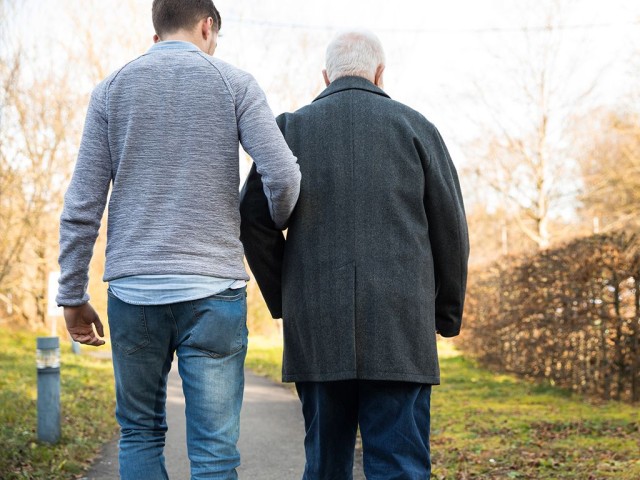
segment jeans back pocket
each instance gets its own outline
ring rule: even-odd
[[[147,346],[150,342],[143,306],[129,304],[115,297],[112,293],[108,291],[108,316],[110,331],[110,336],[113,346],[127,355],[132,354]]]
[[[229,289],[219,294],[192,302],[193,311],[195,318],[195,324],[190,336],[185,345],[198,349],[214,357],[224,357],[234,354],[246,346],[248,333],[246,325],[246,295],[245,288],[233,290]]]

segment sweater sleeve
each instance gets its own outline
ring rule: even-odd
[[[82,138],[77,160],[71,182],[65,195],[64,204],[60,226],[60,248],[59,263],[61,270],[58,293],[56,301],[60,306],[76,306],[86,303],[89,299],[87,292],[89,266],[108,195],[112,174],[111,161],[108,140],[108,130],[106,114],[106,83],[103,82],[93,91],[88,109]]]
[[[466,286],[469,250],[468,232],[461,190],[456,170],[442,137],[433,125],[429,125],[425,141],[428,163],[426,171],[424,203],[429,225],[429,233],[435,270],[436,292],[436,329],[442,336],[451,337],[458,335],[461,327]]]
[[[231,82],[235,92],[236,112],[238,125],[239,139],[244,149],[254,160],[257,172],[260,176],[271,216],[277,228],[284,229],[295,206],[299,195],[301,177],[297,160],[287,145],[277,125],[264,93],[252,76],[243,72]]]

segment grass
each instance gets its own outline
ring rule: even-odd
[[[432,454],[434,478],[439,480],[494,479],[522,479],[637,480],[640,476],[640,408],[615,402],[594,402],[547,385],[533,384],[511,376],[492,373],[456,352],[447,342],[440,347],[443,385],[434,388],[432,399]],[[40,444],[36,438],[36,396],[35,335],[0,329],[0,479],[71,479],[80,477],[104,442],[112,439],[117,430],[113,416],[114,397],[111,362],[84,355],[73,355],[67,342],[62,344],[62,440],[54,446]],[[279,381],[281,372],[282,346],[276,341],[252,336],[246,366],[260,374]]]
[[[111,362],[86,355],[75,355],[71,353],[70,344],[61,337],[61,423],[62,437],[57,445],[40,444],[37,439],[35,344],[36,334],[16,332],[0,327],[0,424],[0,478],[5,480],[16,479],[72,479],[80,477],[105,442],[113,438],[117,430],[114,417],[115,399]],[[90,348],[82,347],[85,352]]]
[[[282,354],[283,350],[282,342],[267,337],[255,336],[257,337],[250,337],[248,351],[245,365],[255,373],[269,378],[277,382],[281,381]]]
[[[440,480],[495,479],[523,479],[640,480],[640,409],[636,406],[612,402],[595,402],[550,386],[530,383],[511,376],[492,373],[456,352],[448,342],[440,345],[442,384],[433,389],[431,438],[433,478]],[[276,379],[280,378],[282,347],[276,343],[259,340],[251,343],[246,364],[256,372]]]

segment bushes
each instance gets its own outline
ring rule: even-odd
[[[460,345],[489,367],[501,369],[527,377],[548,379],[554,384],[605,399],[640,401],[640,237],[624,232],[576,240],[562,247],[545,251],[532,257],[506,258],[488,268],[470,274],[463,336]]]

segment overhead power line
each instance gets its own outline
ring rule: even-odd
[[[504,33],[513,32],[517,33],[534,32],[547,32],[557,30],[588,30],[640,25],[640,20],[627,22],[617,23],[602,23],[576,24],[523,27],[493,27],[449,29],[439,28],[401,28],[389,27],[375,28],[376,32],[395,33],[424,34],[479,34]],[[345,28],[344,26],[328,25],[317,25],[292,22],[279,22],[253,19],[233,18],[224,19],[228,22],[265,28],[283,28],[313,30],[336,31]]]

